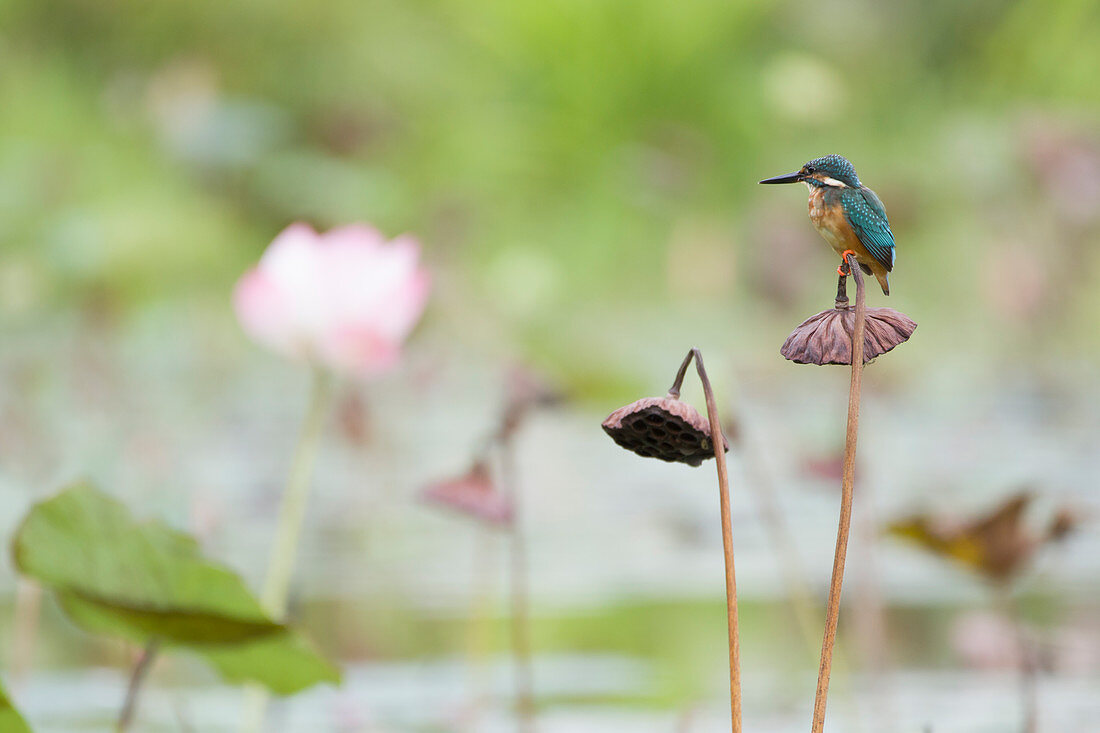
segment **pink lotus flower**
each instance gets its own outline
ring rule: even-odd
[[[421,316],[429,291],[429,276],[418,266],[419,248],[414,238],[400,237],[388,243],[376,229],[358,223],[319,234],[306,224],[294,223],[276,237],[255,267],[240,277],[232,297],[239,322],[251,338],[285,356],[326,366],[336,371],[358,376],[372,376],[396,364],[403,342]]]

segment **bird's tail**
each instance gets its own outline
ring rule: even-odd
[[[868,265],[861,262],[859,265],[861,270],[867,275],[874,275],[878,281],[885,295],[889,295],[889,291],[888,272],[885,270],[875,271]]]
[[[887,271],[884,270],[874,273],[877,280],[881,287],[884,294],[889,296],[890,292],[888,276],[890,275]]]

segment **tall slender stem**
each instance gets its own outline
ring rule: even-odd
[[[116,726],[116,733],[125,733],[129,728],[132,722],[140,689],[143,682],[154,662],[159,648],[159,640],[155,638],[150,639],[132,670],[125,698]]]
[[[491,642],[491,628],[490,624],[492,589],[494,575],[495,555],[494,551],[496,538],[489,530],[479,527],[474,542],[473,576],[471,580],[471,596],[466,649],[470,679],[470,709],[465,728],[472,731],[480,729],[479,720],[486,697],[487,668],[486,661]]]
[[[282,620],[286,613],[288,592],[310,488],[310,482],[331,395],[331,377],[319,368],[313,372],[310,400],[297,443],[279,509],[278,524],[269,562],[268,570],[261,596],[262,607],[276,620]],[[267,691],[257,686],[250,686],[247,693],[242,730],[254,733],[262,729],[268,700]]]
[[[13,687],[23,683],[33,663],[34,652],[38,636],[38,626],[41,610],[42,589],[35,582],[27,578],[20,578],[17,584],[11,644],[11,666],[10,681]]]
[[[319,369],[313,372],[310,401],[295,450],[287,482],[280,504],[277,529],[261,599],[264,609],[277,620],[282,620],[286,611],[289,585],[292,574],[310,487],[310,481],[330,398],[331,376]]]
[[[504,490],[510,498],[514,516],[510,525],[510,575],[511,629],[517,721],[517,730],[521,733],[533,733],[535,716],[532,659],[530,632],[526,547],[520,502],[520,495],[516,473],[514,441],[511,434],[506,432],[500,439],[501,459],[501,478]]]
[[[733,733],[739,733],[742,729],[742,700],[740,674],[740,657],[736,582],[732,538],[728,470],[725,453],[725,442],[718,414],[717,405],[711,384],[706,372],[700,350],[695,347],[688,357],[694,356],[697,372],[703,387],[717,469],[720,499],[726,586],[730,683],[731,723]],[[686,359],[677,380],[677,387],[682,380],[682,374],[688,364]]]
[[[851,354],[851,373],[842,482],[842,495],[832,574],[830,585],[826,618],[812,724],[812,733],[823,732],[828,690],[838,621],[846,555],[851,522],[855,461],[857,443],[864,349],[865,319],[866,315],[864,279],[854,255],[847,255],[848,268],[856,283],[856,302]]]
[[[1038,729],[1038,696],[1035,659],[1024,623],[1019,605],[1013,596],[1011,587],[1003,583],[995,589],[998,602],[1013,631],[1019,654],[1019,678],[1022,713],[1022,733],[1035,733]]]

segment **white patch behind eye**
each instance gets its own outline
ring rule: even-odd
[[[846,187],[846,184],[836,179],[831,177],[825,176],[820,180],[824,183],[829,186],[836,187]]]

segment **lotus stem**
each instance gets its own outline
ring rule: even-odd
[[[855,464],[858,430],[863,365],[866,310],[864,280],[854,255],[847,255],[848,269],[856,284],[856,303],[851,352],[851,373],[842,479],[842,497],[830,587],[813,715],[812,733],[823,733],[827,698],[837,629],[846,556],[851,522]]]
[[[1038,695],[1036,673],[1036,662],[1024,623],[1019,605],[1013,596],[1011,587],[1006,584],[999,584],[996,590],[997,599],[1004,615],[1010,624],[1014,634],[1019,656],[1019,678],[1022,714],[1023,719],[1021,730],[1025,733],[1035,733],[1038,729]]]
[[[331,395],[331,375],[317,367],[313,372],[309,404],[294,453],[286,486],[280,503],[277,528],[261,599],[264,610],[276,621],[282,621],[286,615],[288,592],[310,488],[310,482]],[[262,730],[269,695],[263,688],[253,685],[247,691],[245,715],[242,730],[252,733]]]
[[[11,669],[10,680],[13,686],[21,685],[25,680],[33,664],[34,651],[37,644],[39,622],[41,610],[42,589],[38,584],[28,578],[21,578],[17,583],[11,645]]]
[[[846,280],[846,276],[842,271],[838,276],[838,284],[834,307],[838,310],[846,310],[849,306],[849,300],[847,295]]]
[[[673,383],[668,392],[669,397],[679,400],[683,381],[686,375],[687,370],[694,358],[695,360],[698,349],[693,349],[689,351],[679,367]]]
[[[158,638],[152,637],[143,650],[131,673],[125,698],[116,726],[116,733],[125,733],[131,725],[136,709],[137,700],[142,684],[153,664],[158,653],[160,644]]]
[[[720,501],[726,585],[731,711],[731,728],[734,733],[740,733],[742,729],[742,699],[740,673],[740,656],[736,583],[732,538],[728,470],[724,448],[725,442],[718,414],[717,404],[710,381],[707,375],[700,350],[694,347],[681,366],[673,389],[677,395],[690,358],[694,357],[697,372],[704,392],[711,434],[711,441],[716,461]]]
[[[311,477],[330,397],[331,377],[319,369],[314,371],[309,405],[294,454],[290,471],[279,509],[278,526],[261,599],[264,608],[276,620],[282,620],[286,612],[288,592],[309,492]]]
[[[515,449],[511,431],[503,431],[500,439],[501,481],[503,489],[509,497],[514,514],[510,525],[510,572],[511,632],[517,730],[521,733],[532,733],[535,728],[535,713],[530,629],[526,547],[515,461]]]
[[[479,526],[475,540],[473,564],[474,570],[471,582],[471,593],[466,652],[470,678],[470,718],[467,724],[467,730],[479,730],[478,721],[486,698],[487,672],[486,662],[491,643],[491,631],[490,620],[492,611],[491,604],[493,579],[495,538],[489,530]]]

